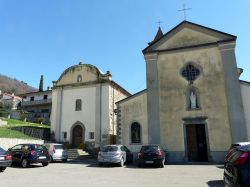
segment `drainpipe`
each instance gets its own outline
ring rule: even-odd
[[[112,92],[113,96],[113,100],[112,103],[113,101],[112,106],[113,104],[112,109],[112,119],[113,131],[113,135],[112,140],[114,145],[115,141],[115,127],[114,112],[114,99],[115,101],[114,94],[114,84],[113,83],[111,84],[113,93]]]
[[[99,134],[100,132],[99,138],[100,146],[101,148],[102,138],[102,85],[100,82],[100,131]]]
[[[63,88],[62,86],[60,97],[60,110],[59,125],[59,142],[61,142],[61,134],[62,134],[61,130],[62,116],[63,101]]]

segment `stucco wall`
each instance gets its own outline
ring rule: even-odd
[[[147,96],[146,92],[144,92],[140,94],[132,97],[125,101],[118,104],[121,116],[120,117],[119,122],[121,125],[121,143],[125,145],[133,152],[137,152],[141,149],[141,145],[148,144],[148,133],[147,112]],[[134,122],[138,122],[141,126],[141,134],[142,142],[139,144],[132,144],[131,141],[131,136],[130,132],[131,124]]]
[[[57,86],[61,85],[65,85],[75,83],[77,83],[77,79],[78,75],[81,75],[82,77],[82,82],[88,82],[97,81],[98,79],[98,74],[97,69],[91,66],[80,65],[78,66],[72,67],[68,70],[65,70],[65,71],[62,75],[57,83]]]
[[[206,116],[207,118],[208,135],[209,139],[208,146],[211,151],[223,151],[227,150],[231,142],[231,135],[228,117],[227,101],[226,100],[224,76],[220,53],[217,47],[212,48],[198,49],[173,53],[163,54],[162,52],[158,57],[158,75],[160,91],[160,113],[161,135],[161,143],[167,148],[172,151],[184,151],[185,147],[184,146],[183,118],[188,117],[195,117]],[[185,93],[188,87],[188,83],[181,75],[181,70],[187,62],[191,62],[202,69],[199,77],[194,81],[193,86],[199,89],[200,103],[201,110],[186,111],[187,106]]]
[[[18,144],[31,143],[38,144],[42,144],[45,142],[42,140],[38,140],[22,139],[16,139],[4,138],[0,138],[0,143],[1,147],[5,149],[6,151],[9,147],[10,148]]]
[[[250,112],[250,101],[249,97],[250,93],[250,83],[248,83],[240,82],[241,91],[242,95],[244,109],[246,124],[247,129],[248,141],[250,141],[250,114],[249,116]]]

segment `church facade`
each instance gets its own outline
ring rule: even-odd
[[[118,133],[118,142],[127,146],[134,152],[138,152],[141,146],[145,144],[160,144],[167,150],[169,162],[220,162],[224,160],[224,157],[229,147],[232,142],[245,141],[249,140],[250,136],[250,103],[248,99],[250,92],[250,83],[238,80],[242,69],[237,68],[235,53],[236,36],[199,25],[186,21],[184,21],[165,34],[159,29],[154,41],[150,42],[147,48],[143,50],[144,57],[146,62],[146,74],[147,88],[135,94],[117,102],[118,120],[117,119]]]
[[[109,72],[103,73],[96,67],[92,65],[79,63],[79,64],[68,68],[61,75],[58,80],[53,82],[52,95],[51,131],[52,139],[58,142],[67,142],[74,147],[78,147],[82,145],[86,146],[86,149],[92,149],[96,147],[100,147],[101,145],[114,143],[116,139],[116,126],[115,103],[116,102],[130,95],[128,92],[112,80],[112,76]]]

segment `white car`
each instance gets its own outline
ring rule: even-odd
[[[50,155],[50,162],[56,161],[60,161],[67,162],[68,157],[68,153],[66,149],[65,150],[62,144],[50,143],[48,143],[43,145],[47,148]]]

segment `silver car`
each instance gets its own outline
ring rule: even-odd
[[[104,163],[115,163],[119,164],[120,167],[123,167],[125,162],[126,163],[132,162],[133,158],[133,155],[127,147],[123,145],[106,145],[104,146],[103,146],[98,154],[98,164],[99,166],[103,166]]]
[[[49,144],[45,144],[43,145],[47,148],[50,155],[50,162],[56,161],[60,161],[67,162],[68,157],[68,153],[66,149],[65,150],[62,144],[48,143]]]

